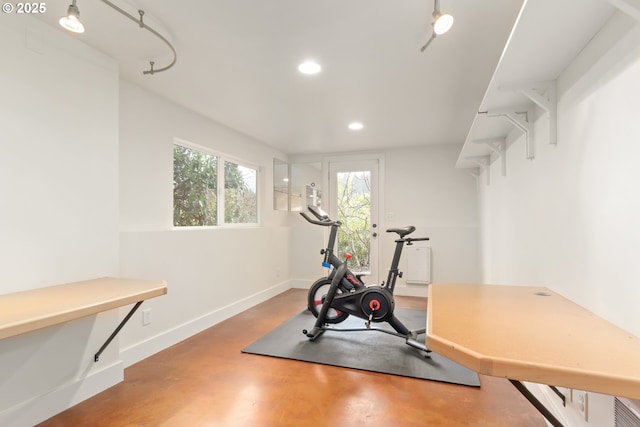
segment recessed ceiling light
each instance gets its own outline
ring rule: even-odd
[[[364,125],[362,123],[358,122],[353,122],[349,124],[348,127],[351,130],[359,130],[363,129]]]
[[[300,73],[311,75],[316,74],[320,72],[322,68],[319,64],[313,61],[306,61],[302,63],[298,66],[298,69]]]

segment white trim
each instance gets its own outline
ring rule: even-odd
[[[249,296],[226,306],[217,309],[211,312],[182,324],[146,340],[135,344],[126,348],[121,349],[120,355],[126,368],[148,357],[188,338],[229,318],[242,312],[279,294],[291,288],[290,281],[284,281],[263,291]]]
[[[124,367],[122,361],[118,361],[85,377],[73,380],[48,393],[33,398],[0,412],[0,424],[4,427],[26,427],[35,425],[115,385],[124,380]]]

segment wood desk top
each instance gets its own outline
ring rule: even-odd
[[[8,294],[0,295],[0,339],[6,338],[76,319],[141,301],[168,293],[166,283],[162,281],[154,281],[112,278],[99,278],[99,279],[77,282]]]
[[[491,285],[457,284],[435,284],[430,286],[428,301],[426,345],[429,349],[481,374],[572,388],[640,400],[640,339],[630,334],[547,288]]]

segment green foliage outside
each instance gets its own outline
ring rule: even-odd
[[[218,225],[217,200],[218,159],[214,156],[174,144],[174,226],[213,226]],[[224,211],[225,223],[257,223],[257,204],[256,171],[225,160]]]
[[[174,144],[174,158],[173,162],[174,172],[174,194],[173,198],[174,210],[174,226],[208,226],[217,225],[217,157]]]
[[[370,232],[371,228],[370,207],[371,202],[370,195],[371,191],[370,176],[369,172],[338,173],[338,189],[337,193],[338,219],[342,224],[338,234],[338,257],[343,258],[345,253],[349,253],[353,256],[349,262],[351,271],[364,272],[370,271]]]
[[[257,214],[256,171],[230,162],[225,162],[225,223],[257,223]]]

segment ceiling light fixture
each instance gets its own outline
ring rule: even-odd
[[[60,18],[59,23],[62,27],[72,32],[77,33],[83,33],[85,29],[83,25],[79,19],[80,14],[79,10],[76,5],[76,0],[73,0],[69,6],[67,11],[67,15]]]
[[[317,63],[314,61],[306,61],[298,65],[298,71],[304,74],[311,75],[318,74],[322,69],[321,65]]]
[[[359,130],[363,129],[364,125],[362,123],[358,122],[353,122],[349,124],[348,127],[351,130]]]
[[[177,55],[176,51],[169,41],[154,29],[150,27],[142,20],[145,13],[143,10],[138,10],[139,17],[134,16],[107,0],[100,0],[104,3],[126,17],[137,23],[141,29],[145,29],[153,34],[160,39],[171,49],[173,56],[173,61],[168,65],[162,68],[156,69],[154,67],[155,62],[150,60],[150,69],[142,72],[145,75],[150,74],[152,75],[159,72],[165,71],[172,67],[177,62]],[[68,9],[67,16],[62,17],[59,21],[60,25],[73,32],[80,33],[84,32],[84,26],[79,20],[79,11],[76,5],[76,0],[73,0]]]
[[[453,24],[454,20],[453,16],[449,14],[443,13],[440,10],[440,0],[434,0],[434,10],[432,15],[433,17],[432,25],[433,29],[432,36],[427,42],[421,49],[423,52],[435,38],[439,35],[444,34],[450,30]]]

